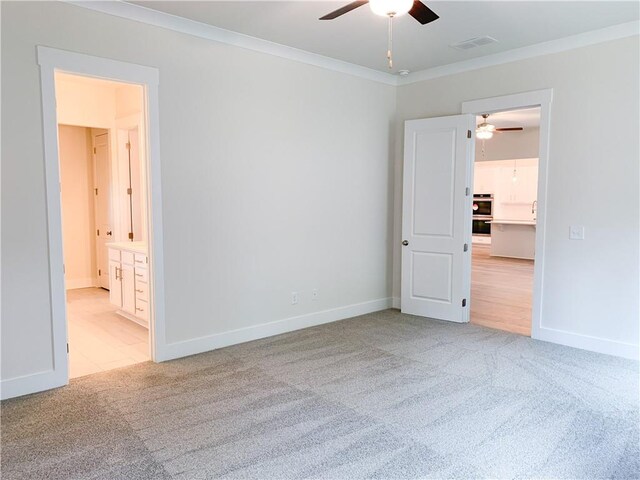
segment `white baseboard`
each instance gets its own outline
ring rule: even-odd
[[[537,331],[535,337],[537,340],[541,340],[599,353],[636,360],[640,360],[640,347],[637,345],[626,343],[595,337],[544,327],[540,327]]]
[[[68,383],[66,373],[56,372],[51,370],[14,378],[6,379],[0,381],[0,399],[3,400],[28,394],[39,392],[63,386]]]
[[[65,279],[65,284],[66,290],[85,288],[93,287],[97,284],[93,278],[82,278],[80,279]]]
[[[400,309],[401,307],[401,301],[400,297],[392,297],[392,308],[396,309]]]
[[[207,336],[166,345],[156,352],[156,361],[164,361],[179,358],[233,345],[319,325],[379,311],[390,308],[392,304],[392,298],[384,298],[382,299],[316,312],[258,325]]]

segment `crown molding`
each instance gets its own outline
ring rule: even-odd
[[[63,0],[65,3],[103,13],[159,27],[209,40],[276,56],[392,86],[400,86],[436,78],[545,55],[552,54],[640,34],[640,21],[629,22],[533,45],[414,72],[402,77],[284,45],[221,28],[119,0]]]
[[[640,21],[633,21],[554,40],[516,49],[423,70],[414,72],[404,77],[397,78],[397,86],[405,85],[436,78],[498,65],[540,56],[557,53],[591,45],[633,36],[640,34]]]
[[[284,45],[206,24],[134,4],[127,3],[120,0],[110,1],[101,1],[63,0],[65,3],[103,13],[151,25],[221,43],[227,44],[299,62],[385,84],[395,86],[398,78],[394,75]]]

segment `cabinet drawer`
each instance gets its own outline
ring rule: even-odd
[[[111,248],[110,248],[108,249],[109,259],[111,261],[120,262],[121,260],[121,255],[120,257],[121,251],[119,250]]]
[[[148,302],[136,298],[135,307],[135,316],[138,317],[145,319],[145,320],[148,319],[149,314],[148,307]]]
[[[148,288],[148,284],[144,282],[140,281],[136,281],[135,283],[135,287],[136,299],[139,299],[148,302],[149,294]]]
[[[148,262],[147,259],[147,255],[142,253],[135,253],[134,258],[134,264],[137,266],[144,265],[146,266]]]
[[[145,268],[135,267],[134,272],[135,270],[135,277],[136,283],[141,282],[148,283],[148,270]]]
[[[134,255],[132,252],[122,251],[121,254],[121,260],[123,264],[132,265],[134,265]]]

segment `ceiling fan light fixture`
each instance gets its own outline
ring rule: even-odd
[[[394,17],[403,15],[409,12],[413,5],[413,0],[369,0],[369,5],[373,13],[382,16],[390,16]]]
[[[479,139],[483,140],[490,139],[493,137],[493,132],[489,130],[484,130],[478,129],[476,132],[476,138]]]

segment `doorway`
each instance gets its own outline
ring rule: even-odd
[[[473,192],[476,115],[538,108],[539,124],[536,198],[531,206],[535,215],[535,232],[533,239],[535,258],[532,282],[530,334],[532,338],[541,338],[542,284],[545,255],[544,250],[548,156],[549,151],[550,113],[553,89],[548,89],[462,102],[462,115],[405,121],[402,222],[401,312],[455,322],[470,322],[472,262]],[[517,174],[518,161],[514,165]]]
[[[146,158],[142,146],[147,143],[145,133],[143,87],[138,85],[59,72],[54,75],[57,107],[62,229],[67,321],[69,378],[74,378],[150,360],[149,307],[150,278],[148,274],[149,254],[145,207],[149,202],[147,197]]]
[[[476,149],[474,168],[473,196],[471,294],[470,323],[530,336],[534,270],[537,209],[540,107],[526,109],[505,111],[477,116]]]

